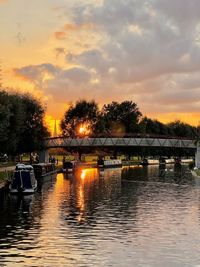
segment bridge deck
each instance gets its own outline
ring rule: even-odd
[[[173,139],[167,138],[169,139],[159,138],[133,138],[129,137],[119,138],[84,138],[65,138],[59,137],[57,138],[50,138],[45,141],[45,147],[48,148],[71,147],[116,147],[120,146],[129,147],[133,146],[136,147],[136,146],[141,147],[157,147],[186,148],[190,148],[195,149],[196,147],[194,140],[182,139],[177,139],[171,138]]]

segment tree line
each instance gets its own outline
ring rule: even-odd
[[[160,122],[143,116],[136,103],[132,101],[114,102],[104,105],[100,108],[98,104],[94,101],[79,100],[68,108],[65,112],[60,124],[61,130],[61,135],[66,137],[105,136],[115,136],[138,135],[150,135],[178,137],[197,138],[197,128],[188,124],[184,123],[180,121],[176,121],[166,124]],[[9,93],[2,90],[0,93],[0,153],[6,153],[10,155],[15,155],[27,152],[37,151],[43,148],[43,139],[50,136],[47,128],[44,123],[45,109],[41,103],[35,98],[29,94]]]
[[[42,142],[44,138],[49,136],[48,130],[44,124],[44,120],[45,110],[42,105],[39,101],[29,94],[23,94],[15,93],[11,94],[7,92],[2,90],[0,93],[0,153],[6,153],[10,155],[15,155],[26,152],[32,152],[41,149],[43,142]]]
[[[132,101],[114,102],[106,104],[100,109],[98,104],[94,101],[80,100],[70,106],[66,111],[61,122],[62,135],[71,137],[88,135],[87,136],[96,136],[100,135],[105,136],[114,136],[139,135],[153,135],[158,136],[181,137],[192,138],[196,139],[198,135],[198,128],[182,122],[179,120],[166,124],[160,122],[160,121],[151,119],[147,117],[143,117],[141,112],[138,107],[137,104]]]

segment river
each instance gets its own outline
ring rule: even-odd
[[[112,266],[129,267],[136,266],[155,267],[159,266],[168,267],[200,266],[200,182],[193,178],[187,166],[177,167],[172,166],[162,167],[155,166],[143,167],[132,167],[106,170],[101,172],[96,169],[79,170],[74,177],[66,177],[58,173],[57,180],[46,183],[32,196],[18,198],[7,195],[0,197],[0,266],[48,266],[103,267]]]

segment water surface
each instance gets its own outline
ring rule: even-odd
[[[0,266],[74,266],[79,267],[102,266],[118,266],[122,267],[143,266],[153,267],[160,266],[196,266],[200,266],[200,184],[191,175],[187,167],[178,168],[173,166],[163,167],[135,167],[107,170],[100,172],[96,169],[79,170],[75,177],[66,177],[61,174],[58,175],[56,181],[45,183],[35,195],[22,198],[18,198],[7,196],[0,196]]]

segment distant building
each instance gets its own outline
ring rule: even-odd
[[[58,137],[57,128],[57,120],[55,120],[54,127],[53,137]]]

